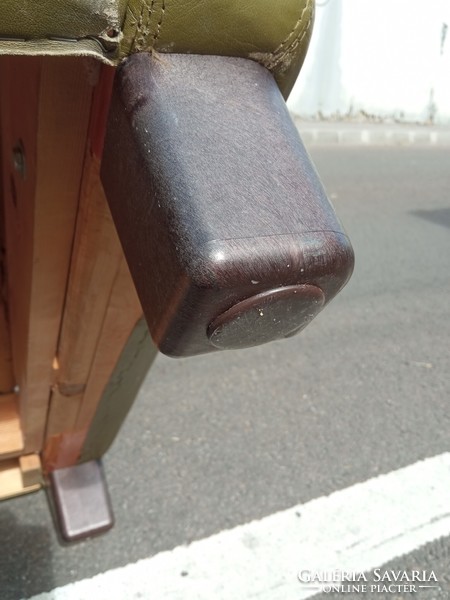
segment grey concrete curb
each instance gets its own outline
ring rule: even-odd
[[[360,145],[419,146],[429,146],[450,147],[450,126],[436,126],[418,125],[388,124],[325,122],[309,122],[294,118],[295,122],[303,140],[306,145],[331,145],[335,144],[350,145]]]

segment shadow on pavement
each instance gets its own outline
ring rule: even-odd
[[[411,211],[414,215],[429,221],[435,224],[450,228],[450,208],[440,208],[442,209],[426,210],[417,210]]]
[[[9,510],[3,510],[0,506],[0,600],[19,600],[23,598],[28,598],[36,594],[36,587],[32,573],[40,572],[40,588],[48,590],[54,589],[53,580],[50,544],[51,540],[50,533],[46,527],[26,524],[21,524]]]

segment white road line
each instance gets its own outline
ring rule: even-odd
[[[297,573],[303,569],[368,571],[437,538],[450,535],[450,453],[445,453],[309,502],[201,540],[107,572],[36,596],[33,600],[186,600],[230,600],[247,599],[270,600],[300,600],[315,595],[317,590],[300,585]]]

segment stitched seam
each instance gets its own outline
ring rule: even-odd
[[[147,10],[146,13],[146,18],[142,24],[140,34],[140,41],[139,50],[145,45],[146,38],[149,33],[151,19],[154,9],[154,4],[155,0],[152,0],[150,6],[146,5]]]
[[[159,37],[161,32],[162,24],[165,16],[166,6],[166,0],[162,0],[161,11],[160,18],[158,22],[156,31],[153,37],[153,46]]]
[[[133,43],[133,49],[136,49],[137,51],[141,50],[145,47],[147,38],[150,32],[150,24],[151,20],[154,10],[155,0],[151,0],[150,4],[147,3],[146,0],[142,0],[141,9],[141,17],[137,25],[137,29],[135,37]]]
[[[139,47],[139,45],[141,41],[141,30],[143,21],[145,2],[143,2],[142,1],[140,10],[139,17],[136,22],[136,29],[132,44],[132,51],[135,47]]]
[[[140,18],[136,16],[131,7],[131,1],[127,4],[125,21],[122,30],[126,29],[125,28],[130,20],[134,29],[134,34],[133,38],[129,42],[129,48],[131,51],[134,47],[136,38],[138,34],[138,22]],[[141,14],[142,12],[142,4],[141,6]]]
[[[150,44],[151,22],[156,10],[155,5],[157,0],[141,0],[141,10],[138,18],[129,8],[134,21],[135,34],[131,44],[131,51],[139,51],[151,49],[160,35],[166,10],[166,0],[162,0],[161,4],[159,17],[154,34],[152,35]]]
[[[286,49],[284,53],[279,56],[276,60],[274,64],[277,65],[282,62],[292,57],[296,51],[303,41],[309,30],[312,20],[312,12],[308,21],[301,35],[295,39],[291,45]]]
[[[287,37],[283,40],[276,49],[272,51],[271,56],[276,59],[278,63],[278,59],[277,55],[284,50],[285,54],[297,41],[297,46],[299,42],[299,37],[294,38],[291,44],[289,45],[290,40],[294,34],[296,34],[298,27],[302,24],[305,12],[310,9],[311,5],[311,1],[307,1],[305,5],[301,11],[301,13],[294,27]],[[310,17],[306,27],[302,34],[301,39],[303,39],[305,33],[309,28],[312,18],[312,11],[310,11]],[[285,48],[283,47],[288,46]]]
[[[294,54],[309,32],[313,16],[313,4],[314,0],[306,0],[306,3],[301,10],[299,17],[291,31],[277,47],[271,52],[266,54],[264,61],[260,55],[258,60],[263,63],[269,70],[274,70],[281,65],[281,71],[283,63],[288,67],[287,62]],[[161,0],[159,16],[155,31],[150,41],[151,30],[150,24],[153,16],[156,11],[155,6],[157,0],[140,0],[141,8],[139,19],[133,12],[130,6],[131,2],[128,3],[127,12],[131,17],[134,22],[131,27],[135,29],[133,38],[129,44],[129,51],[151,50],[160,37],[162,28],[166,13],[168,0]],[[309,18],[305,26],[303,19],[306,11],[309,11]],[[126,52],[125,47],[122,45],[122,50]]]
[[[313,16],[313,11],[310,10],[308,21],[304,27],[301,35],[297,37],[280,53],[277,56],[275,52],[269,55],[269,59],[263,63],[265,67],[272,71],[279,67],[280,72],[286,70],[289,66],[290,61],[289,59],[293,57],[297,49],[301,44],[308,33],[309,32]],[[311,2],[308,2],[302,12],[302,17],[306,9],[311,7]],[[303,20],[300,18],[295,27],[298,28],[298,24]],[[282,43],[285,44],[288,38]],[[278,47],[281,48],[282,44]]]

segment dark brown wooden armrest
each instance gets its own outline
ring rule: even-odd
[[[353,251],[328,199],[271,74],[258,64],[244,59],[187,55],[164,55],[160,60],[145,53],[130,57],[117,73],[104,152],[101,175],[110,207],[153,339],[163,353],[178,357],[229,348],[240,348],[288,336],[300,331],[346,283],[353,269]]]

